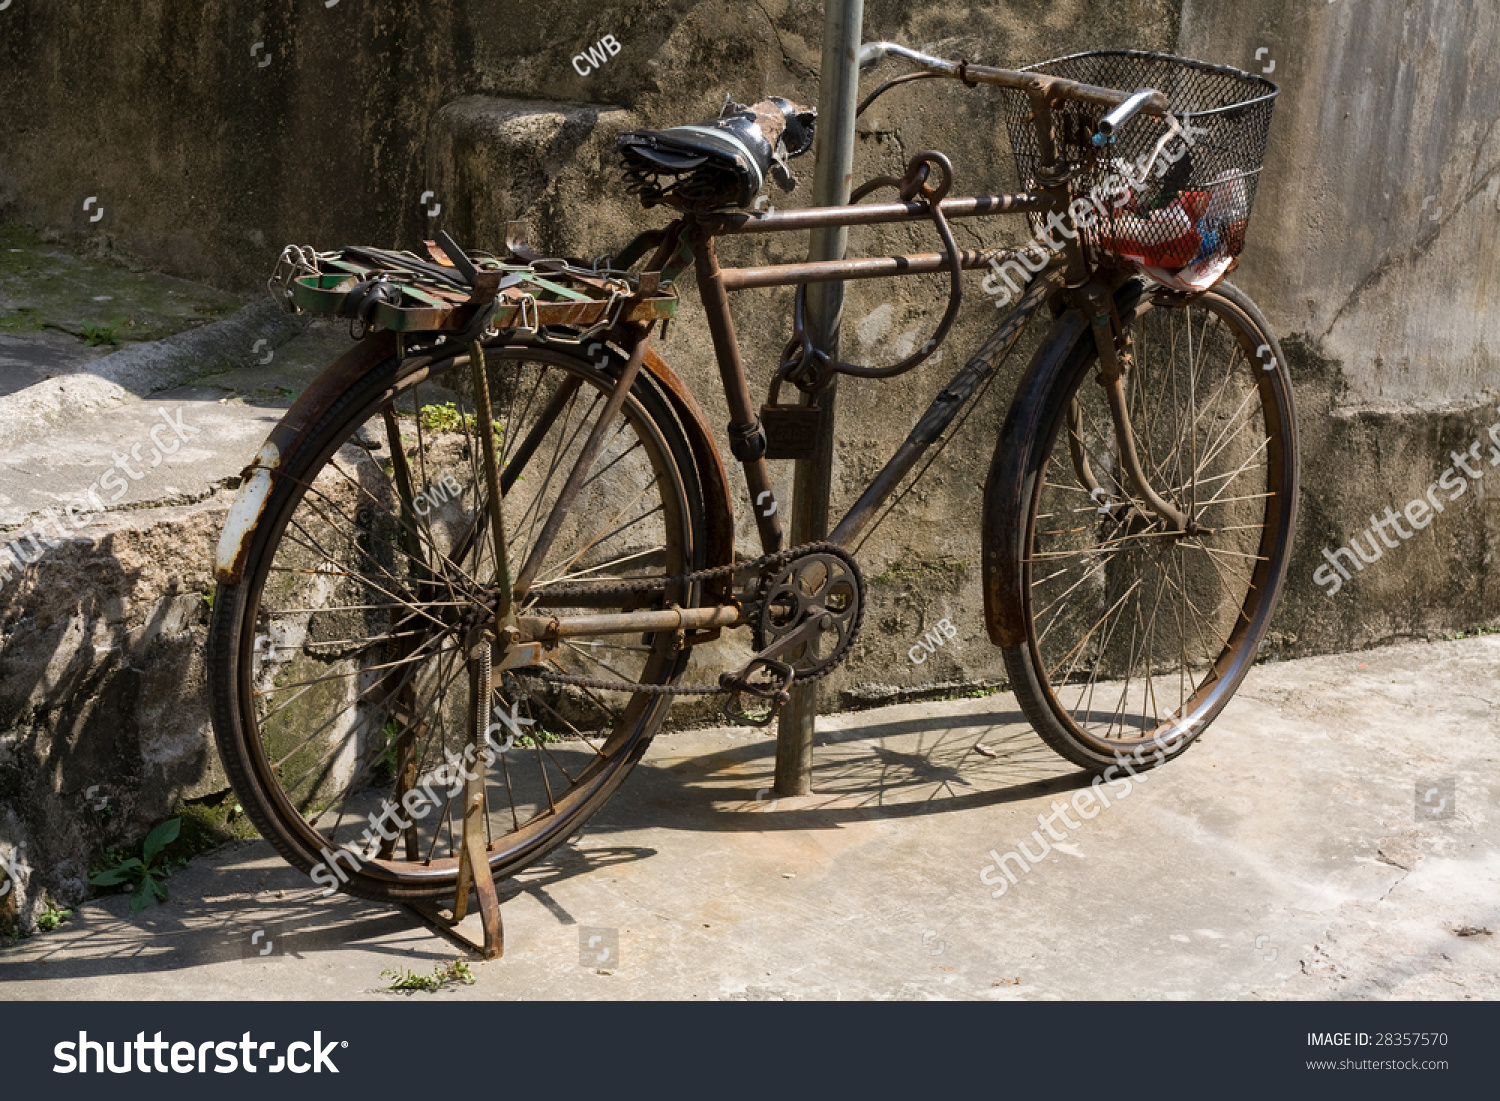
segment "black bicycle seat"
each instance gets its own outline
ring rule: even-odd
[[[791,191],[796,183],[786,162],[810,150],[814,137],[816,111],[773,96],[749,107],[730,102],[718,119],[661,130],[645,129],[623,133],[617,137],[616,148],[624,163],[627,186],[648,207],[672,197],[677,205],[696,210],[710,210],[730,206],[749,207],[769,174],[783,190]]]

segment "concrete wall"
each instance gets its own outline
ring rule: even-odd
[[[1234,279],[1257,299],[1288,345],[1300,408],[1304,490],[1292,582],[1277,624],[1289,653],[1337,650],[1494,624],[1500,613],[1494,574],[1500,527],[1500,474],[1488,429],[1500,419],[1500,152],[1500,9],[1492,0],[1369,1],[1329,5],[1263,0],[1237,3],[1185,0],[1179,41],[1181,52],[1264,71],[1283,87],[1243,263]],[[1398,513],[1440,478],[1462,453],[1482,475],[1427,528],[1401,540],[1332,597],[1311,581],[1325,550],[1344,545],[1390,507]]]

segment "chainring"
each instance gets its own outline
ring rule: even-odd
[[[793,668],[797,684],[823,677],[845,659],[861,626],[866,601],[863,577],[854,558],[834,544],[825,543],[765,570],[758,587],[760,610],[753,623],[754,646],[758,653],[795,630],[813,616],[829,616],[828,628],[779,657]]]

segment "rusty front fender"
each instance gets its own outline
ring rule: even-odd
[[[1024,615],[1027,582],[1026,557],[1027,551],[1026,506],[1042,472],[1037,464],[1043,457],[1030,446],[1054,412],[1059,396],[1042,388],[1037,380],[1050,376],[1088,334],[1087,324],[1076,310],[1069,310],[1056,320],[1050,334],[1041,344],[1023,375],[998,440],[984,491],[982,534],[983,585],[985,624],[991,641],[1002,649],[1021,645],[1027,640]]]

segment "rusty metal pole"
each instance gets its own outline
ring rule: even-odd
[[[858,89],[858,54],[862,39],[863,0],[825,0],[813,200],[815,207],[847,204],[852,186],[855,114]],[[834,435],[835,385],[833,381],[812,400],[823,410],[817,451],[812,458],[796,461],[790,538],[792,546],[824,538],[828,530]],[[816,683],[795,690],[779,718],[774,790],[783,797],[812,794],[811,777],[815,722],[818,711],[818,687]],[[843,282],[814,283],[808,286],[808,332],[814,346],[837,357],[843,298]],[[847,227],[812,229],[808,260],[843,259],[847,248]]]

